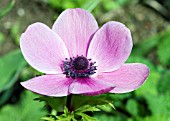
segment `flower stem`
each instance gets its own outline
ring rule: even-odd
[[[71,101],[72,95],[71,94],[67,96],[66,105],[66,106],[68,109],[68,111],[72,112]]]

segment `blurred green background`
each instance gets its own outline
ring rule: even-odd
[[[131,55],[127,62],[138,62],[145,63],[150,69],[150,76],[144,85],[135,91],[125,94],[114,94],[110,95],[113,100],[113,103],[116,108],[116,110],[109,108],[102,112],[95,113],[94,116],[101,121],[170,121],[170,69],[169,71],[170,63],[170,9],[170,0],[14,0],[0,0],[0,121],[40,121],[40,117],[46,116],[50,109],[44,107],[44,103],[40,103],[32,100],[37,97],[37,95],[22,88],[19,82],[27,80],[40,74],[28,65],[23,58],[19,48],[19,39],[22,32],[24,32],[28,25],[38,21],[42,22],[51,27],[58,16],[62,11],[68,8],[73,8],[80,7],[92,12],[101,27],[105,22],[112,21],[119,21],[125,24],[131,30],[133,38],[134,46]]]

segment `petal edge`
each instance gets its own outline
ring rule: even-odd
[[[93,59],[91,60],[95,61],[98,67],[97,70],[99,72],[108,72],[113,71],[117,69],[126,61],[129,56],[133,46],[132,41],[130,30],[123,24],[119,22],[112,21],[105,24],[95,33],[93,38],[90,44],[87,57]]]
[[[82,55],[86,56],[88,45],[91,40],[91,37],[96,30],[98,29],[98,25],[95,19],[92,14],[85,10],[78,8],[74,9],[68,9],[62,12],[58,18],[55,22],[52,28],[62,39],[65,43],[68,49],[69,55],[72,57],[76,57],[77,55],[81,56]]]
[[[109,83],[114,84],[115,84],[115,88],[110,91],[112,93],[123,93],[130,92],[140,87],[146,80],[149,75],[149,69],[145,64],[137,63],[133,63],[131,64],[125,64],[117,70],[116,70],[112,72],[105,73],[101,73],[99,76],[98,74],[98,78],[102,79]]]

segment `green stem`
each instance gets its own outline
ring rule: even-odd
[[[72,112],[71,101],[72,95],[71,94],[67,96],[66,106],[68,109],[68,111]]]

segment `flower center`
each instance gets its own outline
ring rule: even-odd
[[[82,56],[76,56],[78,57],[73,57],[69,59],[66,58],[63,64],[63,68],[64,74],[66,74],[67,77],[77,78],[78,77],[88,77],[93,74],[97,72],[95,72],[96,69],[97,71],[96,66],[94,66],[95,62],[91,62],[91,59],[87,59],[86,57]]]
[[[81,56],[77,57],[73,62],[73,65],[75,70],[83,70],[87,69],[88,65],[88,61],[85,57]]]

